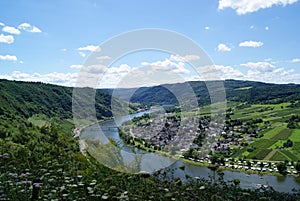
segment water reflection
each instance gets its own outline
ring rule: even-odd
[[[121,172],[134,173],[144,172],[153,173],[161,169],[169,166],[175,162],[176,160],[159,154],[149,153],[138,149],[133,147],[128,146],[120,139],[118,131],[115,127],[123,122],[144,114],[150,112],[146,111],[140,113],[117,118],[114,120],[106,121],[102,123],[89,126],[82,132],[80,138],[84,140],[87,151],[91,155],[98,161],[104,165],[108,167]]]
[[[158,154],[150,153],[128,146],[121,140],[117,129],[102,130],[106,139],[103,139],[103,135],[99,135],[100,131],[94,128],[99,126],[97,125],[93,125],[84,130],[81,136],[84,139],[88,142],[88,151],[93,153],[96,159],[100,161],[107,166],[120,171],[135,173],[140,171],[144,171],[152,173],[162,168],[160,177],[164,177],[170,180],[174,180],[179,177],[183,182],[187,182],[187,177],[193,178],[198,177],[210,180],[216,175],[216,179],[218,179],[217,174],[208,168],[194,165],[180,161],[176,161],[173,159]],[[230,182],[234,179],[239,179],[241,188],[258,188],[262,186],[271,186],[275,190],[281,192],[292,192],[293,189],[300,189],[300,177],[296,178],[289,176],[278,176],[251,174],[250,175],[242,172],[236,172],[225,170],[223,177],[225,181]],[[140,116],[146,113],[146,112],[126,116],[118,119],[118,123],[131,119],[136,116]],[[106,142],[107,137],[111,137],[119,146],[107,147],[104,142]],[[115,121],[111,120],[101,123],[101,125],[108,126],[116,126]],[[100,145],[94,142],[103,142]]]

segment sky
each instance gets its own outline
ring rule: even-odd
[[[193,41],[203,50],[212,61],[212,65],[221,79],[252,80],[273,83],[300,83],[300,39],[300,2],[296,0],[194,0],[187,1],[179,0],[153,0],[149,1],[131,0],[124,1],[106,0],[45,0],[41,1],[27,0],[0,0],[0,78],[4,79],[30,81],[38,81],[67,86],[75,86],[81,73],[87,74],[91,77],[98,77],[102,83],[101,87],[115,87],[117,83],[123,87],[131,87],[138,83],[126,83],[130,74],[137,74],[144,78],[152,74],[152,85],[167,82],[175,82],[200,79],[198,75],[189,62],[200,59],[198,55],[181,55],[157,51],[150,51],[134,52],[120,58],[109,66],[98,65],[92,66],[87,66],[90,56],[102,51],[98,46],[113,38],[117,37],[121,34],[137,30],[152,28],[167,30],[180,34]],[[162,72],[171,72],[181,79],[167,79],[166,74],[153,82],[154,77]],[[110,55],[101,55],[103,60],[111,59]],[[147,85],[146,79],[140,85]]]

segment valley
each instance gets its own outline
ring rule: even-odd
[[[277,104],[249,104],[229,102],[224,128],[218,134],[218,140],[211,145],[212,152],[206,155],[202,154],[203,150],[199,149],[207,131],[208,131],[210,118],[208,114],[211,106],[205,106],[200,109],[199,120],[199,127],[194,131],[198,134],[192,135],[187,135],[191,129],[185,119],[182,124],[185,139],[192,137],[196,138],[190,145],[189,150],[184,147],[183,143],[179,143],[178,152],[174,153],[174,147],[172,155],[199,163],[199,165],[218,165],[224,169],[232,169],[251,173],[255,172],[263,174],[289,174],[297,176],[300,167],[298,162],[299,158],[298,145],[299,141],[298,137],[299,129],[298,125],[300,108],[295,106],[297,102]],[[130,144],[135,144],[147,150],[171,152],[166,147],[167,143],[172,143],[181,124],[180,113],[169,113],[157,120],[152,121],[148,114],[142,117],[132,121],[135,123],[129,128],[125,126],[121,128],[123,138]],[[156,122],[166,125],[163,127],[157,127]],[[282,170],[277,166],[283,166],[287,169]],[[153,136],[153,132],[158,134]]]
[[[132,174],[124,173],[108,168],[97,160],[88,152],[83,156],[79,146],[78,132],[74,137],[73,129],[77,130],[72,119],[72,88],[40,83],[0,80],[0,95],[1,99],[0,112],[0,174],[0,200],[28,200],[32,198],[48,200],[66,200],[75,199],[79,200],[144,199],[149,200],[158,199],[162,200],[171,199],[176,197],[180,200],[185,200],[197,197],[203,200],[209,200],[213,195],[223,199],[234,197],[238,200],[256,199],[267,196],[275,200],[285,200],[298,199],[298,194],[288,189],[284,192],[278,192],[269,187],[259,186],[260,191],[250,188],[240,188],[238,179],[224,180],[220,171],[213,172],[218,176],[214,179],[209,179],[213,175],[201,175],[191,178],[187,175],[183,178],[179,178],[166,168],[158,173],[150,174]],[[298,176],[293,171],[298,171],[297,167],[299,155],[299,129],[298,125],[299,103],[298,85],[293,86],[277,85],[268,86],[274,88],[291,88],[288,93],[283,96],[281,91],[277,96],[262,83],[252,83],[252,85],[263,85],[262,89],[256,86],[256,91],[270,91],[271,95],[264,93],[267,98],[262,103],[257,100],[249,101],[252,97],[247,97],[254,86],[249,86],[243,82],[229,80],[230,86],[227,90],[237,94],[231,95],[227,104],[227,115],[222,129],[227,128],[220,132],[219,141],[213,146],[214,152],[211,157],[202,159],[195,154],[203,142],[200,138],[193,142],[195,146],[185,152],[177,152],[186,148],[166,150],[167,152],[184,156],[184,160],[207,166],[214,164],[221,170],[222,159],[237,170],[241,166],[242,171],[249,173],[270,173],[270,169],[278,169],[278,164],[282,163],[287,169],[282,169],[289,175]],[[157,129],[161,131],[161,125],[167,125],[168,129],[161,132],[159,136],[165,144],[160,145],[168,145],[174,136],[171,129],[175,132],[179,122],[183,122],[183,131],[193,133],[188,130],[199,129],[197,134],[204,133],[212,106],[200,101],[201,105],[198,116],[191,112],[179,116],[179,108],[169,112],[170,116],[166,124],[157,123]],[[96,90],[96,112],[98,120],[105,120],[113,118],[110,109],[111,95],[105,90]],[[159,143],[153,139],[151,143],[145,143],[134,141],[134,145],[149,152],[163,152],[159,144],[152,147],[152,143]],[[142,101],[138,102],[133,102],[129,112],[152,107],[151,103]],[[149,119],[138,118],[135,126],[141,130],[151,124],[151,114]],[[202,127],[192,127],[195,117],[200,119]],[[83,124],[89,123],[88,119],[83,119]],[[173,101],[168,101],[169,104],[176,105]],[[180,170],[184,168],[180,166],[175,169]],[[284,176],[290,182],[290,176]],[[171,134],[166,138],[164,137],[166,133]],[[160,105],[159,101],[152,105]],[[225,143],[228,148],[224,151]],[[250,170],[243,170],[248,166]],[[251,171],[254,167],[259,169]],[[239,175],[228,173],[237,177]],[[164,93],[159,95],[164,98]],[[246,98],[239,101],[242,97]],[[173,180],[169,181],[170,176]],[[191,153],[191,156],[185,155]]]

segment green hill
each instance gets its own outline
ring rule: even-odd
[[[131,98],[131,102],[146,104],[177,104],[178,102],[172,91],[176,93],[184,95],[186,93],[186,89],[187,85],[192,87],[198,99],[198,103],[201,105],[205,105],[210,104],[210,99],[209,92],[207,88],[207,84],[212,86],[214,83],[223,84],[225,88],[226,96],[227,100],[239,102],[258,103],[279,103],[296,100],[300,100],[300,85],[292,84],[272,84],[259,82],[249,81],[227,80],[223,81],[210,81],[206,82],[200,81],[195,81],[183,83],[173,84],[165,84],[157,86],[151,87],[145,87],[138,89],[116,89],[120,98],[124,97],[130,92],[136,91]],[[109,89],[108,92],[112,92]]]
[[[73,123],[72,118],[72,88],[40,83],[23,82],[0,80],[0,200],[12,200],[16,201],[39,200],[168,200],[223,200],[256,200],[263,198],[262,200],[299,200],[299,193],[279,193],[269,188],[260,190],[242,189],[238,186],[238,179],[234,184],[230,181],[226,182],[221,177],[213,182],[203,179],[193,180],[189,177],[190,182],[186,183],[174,178],[174,182],[168,182],[167,178],[158,179],[157,175],[152,176],[148,174],[131,175],[114,171],[98,163],[90,155],[83,156],[80,151],[78,140],[72,136]],[[97,118],[99,119],[111,116],[110,108],[111,96],[103,90],[97,90],[95,98]],[[144,92],[151,89],[145,88]],[[155,100],[160,97],[156,96]],[[148,99],[151,93],[149,92]]]
[[[43,114],[49,117],[59,117],[65,119],[72,118],[72,94],[73,88],[54,85],[42,83],[30,82],[11,81],[5,80],[0,80],[0,98],[1,102],[0,107],[0,115],[12,116],[13,115],[21,116],[27,118],[28,118],[35,114]],[[103,90],[97,90],[95,98],[95,106],[98,119],[111,116],[110,108],[111,96]]]

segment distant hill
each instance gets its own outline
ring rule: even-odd
[[[157,86],[151,87],[145,87],[137,89],[133,88],[129,89],[116,89],[119,98],[124,98],[129,93],[133,93],[130,101],[134,103],[151,104],[177,104],[178,102],[175,96],[167,89],[170,89],[174,92],[185,95],[187,85],[190,85],[193,89],[198,99],[198,103],[201,105],[205,105],[210,104],[210,96],[205,83],[216,82],[222,82],[225,88],[227,100],[242,102],[255,103],[278,103],[300,99],[300,85],[294,84],[273,84],[260,82],[250,81],[226,80],[224,81],[210,81],[206,82],[200,81],[195,81],[183,83],[171,84],[165,84]],[[107,92],[112,93],[111,89]]]
[[[5,116],[9,117],[20,116],[28,118],[35,114],[44,114],[49,117],[59,117],[63,119],[72,118],[72,98],[73,88],[54,85],[50,84],[31,82],[11,81],[0,79],[0,116]],[[247,81],[228,80],[224,81],[216,81],[224,83],[227,99],[233,101],[253,103],[279,103],[287,101],[300,100],[300,85],[294,84],[271,84],[259,82]],[[129,101],[134,103],[149,104],[177,104],[178,102],[175,96],[170,91],[185,95],[187,86],[191,86],[196,94],[199,104],[202,105],[210,104],[210,97],[205,82],[199,81],[173,84],[166,84],[152,87],[148,87],[125,89],[116,89],[114,93],[118,94],[117,98],[123,99],[129,94],[133,94]],[[112,89],[105,89],[107,90],[97,89],[95,99],[95,108],[98,120],[100,119],[111,116],[111,99]],[[119,100],[115,99],[117,103],[121,103]]]
[[[73,88],[54,85],[42,83],[32,82],[10,81],[1,79],[0,82],[0,98],[1,102],[0,107],[0,116],[9,116],[7,117],[21,116],[26,118],[30,117],[35,114],[43,114],[49,117],[58,117],[62,119],[72,118],[72,96]],[[111,97],[106,91],[102,90],[97,90],[95,98],[95,106],[98,119],[111,116],[111,108],[110,110]]]

